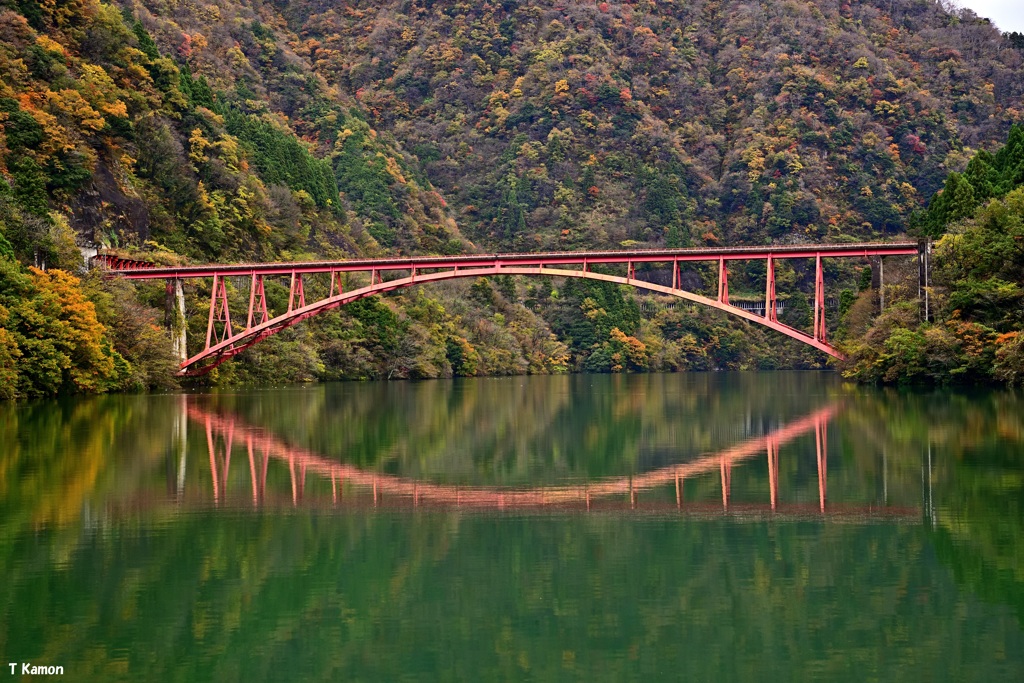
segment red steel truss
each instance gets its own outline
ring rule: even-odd
[[[584,278],[628,285],[674,296],[724,311],[784,334],[840,359],[842,354],[826,340],[825,293],[822,258],[866,258],[919,255],[922,247],[917,242],[902,242],[628,251],[568,252],[533,254],[497,254],[438,257],[396,257],[381,259],[284,263],[215,264],[194,266],[165,266],[108,255],[95,256],[92,263],[110,270],[112,275],[136,280],[213,278],[206,343],[203,350],[182,362],[180,375],[203,374],[256,343],[307,318],[361,298],[414,285],[457,278],[503,275],[523,275]],[[779,259],[815,259],[814,332],[808,334],[777,321],[775,261]],[[730,304],[728,286],[728,261],[766,260],[765,306],[763,316]],[[680,285],[680,263],[718,262],[718,291],[716,299],[684,290]],[[227,278],[249,278],[249,303],[244,330],[232,328],[227,287]],[[263,282],[267,278],[287,278],[289,285],[289,304],[286,312],[275,315],[268,311]],[[672,267],[671,287],[637,278],[636,265],[652,264]],[[326,295],[308,302],[304,277],[316,275],[327,277]],[[625,277],[592,270],[593,266],[625,266]]]

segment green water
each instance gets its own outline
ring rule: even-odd
[[[191,395],[120,396],[0,405],[0,661],[62,666],[70,681],[719,680],[1024,680],[1024,396],[1006,391],[903,393],[847,385],[825,373],[718,373],[670,375],[545,377],[325,385]],[[769,467],[769,442],[778,462]]]

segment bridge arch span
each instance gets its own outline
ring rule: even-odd
[[[329,297],[287,312],[235,334],[187,359],[182,365],[182,375],[201,375],[262,340],[313,316],[366,297],[424,284],[462,278],[513,275],[578,278],[614,283],[669,295],[720,310],[768,328],[813,347],[833,357],[843,359],[842,354],[827,342],[777,321],[773,316],[760,316],[725,302],[691,292],[633,278],[605,274],[587,270],[535,267],[501,266],[488,268],[456,269],[437,273],[417,274],[391,280],[379,282]]]
[[[881,283],[881,259],[886,256],[917,256],[923,282],[927,281],[926,243],[889,243],[775,245],[766,247],[727,247],[623,251],[563,252],[536,254],[476,254],[456,256],[394,257],[364,260],[277,263],[223,264],[166,267],[107,254],[95,256],[91,262],[107,269],[109,277],[166,280],[169,301],[177,300],[174,320],[184,319],[183,279],[213,278],[206,343],[203,350],[189,358],[185,355],[183,334],[177,341],[182,375],[201,375],[258,342],[309,317],[365,297],[426,283],[462,278],[514,275],[582,278],[630,286],[675,297],[716,309],[778,332],[839,359],[843,355],[827,341],[823,258],[878,259],[879,287]],[[809,334],[778,321],[774,262],[780,259],[813,259],[815,263],[815,289],[813,307],[813,332]],[[728,262],[762,260],[766,262],[764,315],[729,304]],[[681,263],[718,262],[718,297],[705,296],[681,289]],[[226,283],[228,277],[247,277],[251,283],[248,312],[244,328],[236,332],[231,319]],[[291,277],[288,311],[271,318],[264,290],[264,277]],[[672,266],[672,286],[661,285],[636,278],[636,264],[667,264]],[[302,277],[315,274],[330,275],[329,296],[307,304]],[[368,273],[370,284],[344,293],[341,275],[358,272]],[[625,265],[626,277],[592,271],[594,265]],[[381,273],[409,273],[384,282]]]

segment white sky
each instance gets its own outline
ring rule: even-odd
[[[1024,0],[956,0],[959,5],[970,9],[980,16],[988,18],[1003,32],[1024,32]]]

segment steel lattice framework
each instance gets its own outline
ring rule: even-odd
[[[677,297],[723,311],[774,330],[840,359],[843,355],[827,341],[825,314],[825,287],[822,260],[826,258],[880,258],[886,256],[921,255],[922,247],[916,242],[903,242],[659,250],[467,255],[442,257],[395,257],[382,259],[280,263],[217,264],[167,267],[110,255],[95,256],[92,263],[108,270],[112,276],[141,280],[166,279],[169,291],[176,281],[213,278],[205,348],[182,362],[180,375],[198,375],[206,372],[262,340],[305,319],[362,298],[407,287],[458,278],[515,275],[582,278],[621,284]],[[816,271],[812,334],[789,326],[777,320],[775,262],[780,259],[814,259]],[[765,300],[763,316],[729,303],[728,268],[729,262],[760,260],[766,261]],[[713,298],[682,289],[680,263],[716,262],[718,271],[717,297]],[[248,305],[243,324],[233,322],[228,297],[227,278],[248,279]],[[267,278],[288,279],[289,299],[287,311],[274,315],[268,308],[264,285]],[[670,266],[672,274],[670,286],[637,278],[636,266]],[[315,275],[329,280],[323,296],[307,301],[305,279]],[[594,271],[593,266],[625,266],[625,276]],[[350,285],[355,280],[365,281],[368,274],[368,284]]]

